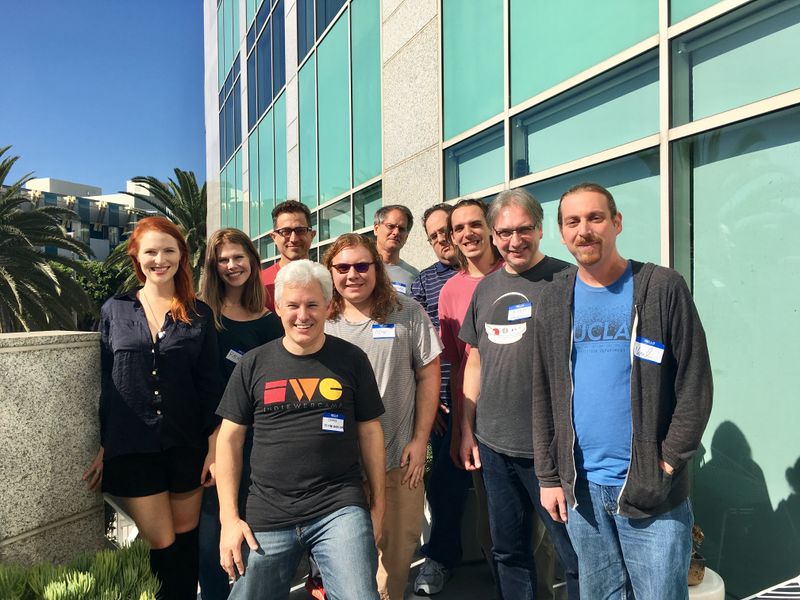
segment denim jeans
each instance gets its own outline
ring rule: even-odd
[[[513,457],[496,452],[479,441],[479,451],[489,507],[489,521],[493,546],[492,551],[496,565],[500,599],[508,600],[531,600],[535,597],[536,581],[536,571],[533,558],[532,537],[532,517],[535,510],[548,532],[565,573],[568,598],[574,600],[580,597],[578,577],[578,561],[564,525],[553,521],[540,502],[539,486],[532,459]]]
[[[471,474],[465,470],[457,468],[450,457],[451,426],[450,415],[446,416],[447,429],[442,437],[433,432],[430,439],[433,457],[432,467],[427,480],[426,495],[431,514],[431,527],[429,540],[420,550],[423,555],[441,563],[448,569],[459,565],[462,557],[461,527],[468,491],[472,482]]]
[[[230,595],[231,600],[288,599],[291,582],[303,554],[310,548],[320,569],[329,600],[379,600],[376,579],[377,557],[370,515],[366,509],[356,506],[346,506],[329,514],[293,527],[272,531],[254,533],[260,548],[253,553],[245,543],[242,548],[246,574],[236,581]]]
[[[580,478],[575,487],[576,509],[569,508],[567,528],[579,560],[581,589],[590,590],[591,598],[605,599],[634,597],[639,599],[688,600],[687,576],[691,553],[693,516],[688,499],[667,513],[644,519],[633,519],[617,514],[617,500],[622,486],[602,486]]]
[[[199,560],[200,564],[199,579],[202,600],[226,600],[229,596],[230,588],[228,576],[220,565],[220,553],[219,549],[221,525],[219,519],[220,510],[216,486],[204,489],[199,524]],[[245,515],[245,506],[248,493],[250,478],[250,457],[253,439],[253,430],[251,426],[247,432],[243,448],[243,458],[238,499],[239,515]]]

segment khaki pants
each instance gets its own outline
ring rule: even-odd
[[[386,472],[386,505],[382,528],[382,537],[378,546],[379,556],[377,579],[381,600],[402,600],[408,579],[412,559],[420,538],[424,513],[424,487],[421,483],[415,490],[409,490],[408,485],[401,485],[404,469],[398,468]]]

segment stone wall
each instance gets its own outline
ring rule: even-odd
[[[92,552],[104,546],[103,496],[87,491],[80,477],[100,445],[97,413],[100,373],[99,334],[51,331],[23,334],[0,334],[0,493],[0,561],[26,563],[42,561],[64,562],[83,552]]]

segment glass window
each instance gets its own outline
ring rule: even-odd
[[[544,210],[542,250],[547,254],[574,264],[574,259],[561,242],[557,219],[558,202],[562,194],[573,185],[589,181],[599,183],[611,191],[623,220],[623,231],[617,241],[617,246],[622,256],[639,260],[660,263],[660,230],[661,224],[659,190],[659,152],[655,149],[604,163],[531,185],[526,187],[542,204]]]
[[[510,13],[511,104],[515,105],[534,96],[657,33],[658,29],[658,2],[654,0],[616,0],[612,2],[532,2],[528,0],[511,0]],[[474,44],[477,52],[483,49],[483,44]]]
[[[275,174],[275,205],[286,200],[287,200],[287,147],[286,135],[287,131],[286,122],[286,97],[283,93],[275,102],[273,109],[274,119]]]
[[[271,23],[269,23],[263,31],[256,44],[257,64],[257,107],[259,117],[268,107],[272,100],[272,84],[271,71],[272,67],[271,56]]]
[[[240,229],[243,227],[243,209],[244,211],[243,202],[242,170],[241,149],[234,156],[232,163],[234,171],[233,170],[234,182],[233,192],[235,211],[235,222],[234,226]]]
[[[228,8],[226,8],[226,15],[230,20],[230,33],[226,32],[227,46],[228,46],[227,57],[229,61],[226,65],[226,72],[237,54],[240,43],[239,5],[239,0],[226,0],[228,3]]]
[[[691,258],[694,297],[706,331],[714,377],[715,404],[698,455],[693,484],[693,503],[696,520],[706,534],[702,550],[709,566],[723,577],[727,593],[740,599],[797,574],[799,538],[796,513],[791,507],[800,491],[787,469],[798,468],[797,426],[800,416],[797,391],[800,386],[800,348],[793,338],[800,329],[800,279],[796,275],[799,262],[796,235],[800,222],[800,110],[794,108],[696,136],[673,146],[676,169],[676,207],[681,215],[689,215],[688,243],[675,248]]]
[[[351,216],[350,198],[347,198],[321,210],[319,233],[319,239],[322,241],[335,238],[342,234],[352,231]]]
[[[381,96],[380,79],[381,75],[380,54],[380,4],[371,0],[354,0],[351,4],[352,99],[353,131],[353,185],[356,186],[380,174],[382,169],[381,118]]]
[[[270,236],[265,236],[260,239],[258,245],[260,257],[262,259],[269,259],[273,258],[276,254],[276,248]]]
[[[679,125],[715,114],[800,87],[800,71],[793,60],[789,64],[778,57],[800,56],[800,4],[793,0],[777,2],[754,2],[672,41],[673,82],[673,125]]]
[[[256,77],[256,52],[252,52],[248,58],[247,63],[248,111],[248,131],[253,128],[259,116],[257,108],[257,93],[258,85]]]
[[[299,107],[298,124],[300,176],[300,200],[313,210],[317,205],[317,144],[316,125],[317,121],[316,108],[316,92],[315,55],[312,55],[300,70],[298,84],[298,101]]]
[[[318,39],[321,36],[325,29],[330,23],[344,4],[346,0],[316,0],[316,34]]]
[[[512,153],[513,177],[523,176],[624,144],[658,132],[658,59],[653,51],[568,91],[512,119]]]
[[[272,229],[271,212],[274,206],[274,159],[275,155],[273,141],[274,137],[273,118],[273,110],[264,116],[258,126],[259,160],[258,164],[259,174],[260,218],[260,233]]]
[[[224,0],[217,6],[217,49],[218,55],[217,59],[218,65],[218,90],[223,87],[227,71],[226,68],[227,61],[225,55],[226,51],[225,32],[225,20],[224,15],[225,2]]]
[[[476,125],[501,112],[504,108],[503,93],[504,79],[503,0],[482,0],[478,2],[464,2],[460,0],[442,0],[443,69],[444,85],[444,139],[448,139]]]
[[[365,189],[356,192],[353,197],[354,211],[354,221],[353,228],[356,230],[368,226],[372,226],[374,222],[374,214],[382,205],[382,190],[381,181]]]
[[[298,47],[298,64],[300,64],[313,46],[315,40],[314,31],[314,0],[297,0],[297,25]]]
[[[258,141],[258,130],[254,130],[248,139],[248,149],[249,199],[249,236],[252,238],[257,236],[261,231],[260,216],[259,162]]]
[[[319,201],[323,203],[345,192],[350,189],[350,117],[349,94],[349,32],[347,11],[345,11],[317,48],[318,122]]]
[[[238,78],[234,86],[232,94],[229,96],[228,103],[232,104],[233,108],[233,136],[234,142],[233,147],[238,148],[241,143],[242,130],[241,123],[241,105],[240,82]]]
[[[249,25],[252,21],[255,16],[257,7],[259,0],[246,0],[246,24]]]
[[[499,123],[486,131],[471,137],[458,144],[444,150],[445,196],[447,200],[472,193],[503,182],[505,180],[504,169],[505,156],[503,124]]]
[[[272,16],[272,42],[273,46],[272,50],[273,68],[273,99],[285,84],[286,63],[285,50],[285,26],[284,7],[283,0],[281,0],[275,7]]]
[[[670,23],[674,24],[707,8],[717,3],[720,0],[670,0]]]

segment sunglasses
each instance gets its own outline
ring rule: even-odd
[[[350,269],[353,268],[357,271],[355,272],[362,274],[368,271],[370,266],[374,264],[374,262],[360,262],[352,264],[344,263],[332,264],[331,267],[336,270],[340,274],[345,274],[349,273]]]

